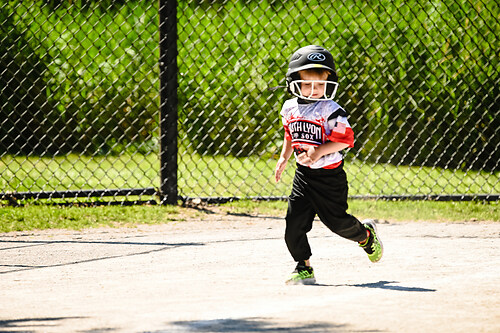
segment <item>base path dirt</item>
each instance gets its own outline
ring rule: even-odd
[[[284,282],[295,265],[288,253],[283,239],[284,221],[278,218],[226,216],[208,221],[204,219],[132,228],[107,228],[78,231],[56,230],[0,234],[0,332],[334,332],[500,332],[500,224],[483,222],[457,223],[379,223],[378,228],[386,250],[381,263],[371,264],[365,254],[356,244],[331,233],[318,221],[309,236],[313,252],[312,261],[318,284],[309,286],[287,286]]]

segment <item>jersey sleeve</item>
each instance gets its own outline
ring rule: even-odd
[[[329,116],[327,123],[328,130],[327,139],[333,142],[338,142],[348,144],[349,149],[350,148],[354,147],[354,133],[347,119],[347,115],[346,111],[341,108],[339,108]]]
[[[289,123],[288,118],[288,111],[290,107],[290,105],[289,107],[290,102],[288,99],[284,104],[281,110],[280,114],[284,130],[285,130],[285,139],[289,141],[292,141],[292,139],[290,131],[288,124]]]
[[[288,125],[283,124],[285,125],[283,125],[285,132],[285,139],[288,141],[292,141],[292,139]]]

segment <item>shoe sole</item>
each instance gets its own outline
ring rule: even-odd
[[[286,285],[312,285],[316,283],[316,279],[314,278],[307,278],[309,279],[297,280],[288,280],[286,281]]]
[[[381,255],[379,259],[374,261],[371,261],[375,263],[380,261],[381,260],[383,256],[384,250],[383,244],[380,238],[379,238],[377,229],[376,224],[373,220],[369,220],[368,222],[362,222],[362,223],[370,226],[374,231],[378,241],[380,245]]]

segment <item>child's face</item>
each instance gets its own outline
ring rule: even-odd
[[[325,88],[326,82],[301,82],[301,92],[303,96],[316,99],[322,98],[325,92]],[[301,80],[310,81],[326,81],[328,77],[328,72],[322,72],[320,73],[308,71],[299,71],[299,73]]]

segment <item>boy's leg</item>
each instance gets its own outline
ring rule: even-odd
[[[297,263],[296,267],[286,282],[286,284],[314,284],[316,281],[314,274],[313,268],[309,266],[308,260],[312,253],[307,237],[307,233],[311,230],[315,214],[308,200],[304,198],[296,198],[290,197],[286,219],[285,240],[290,253]]]
[[[315,283],[314,272],[308,261],[311,255],[311,249],[308,241],[307,234],[312,228],[315,212],[306,194],[307,190],[305,187],[307,183],[307,178],[300,170],[296,170],[293,182],[292,192],[288,201],[288,208],[286,218],[285,241],[289,251],[293,258],[298,263],[294,271],[286,282],[288,284],[311,284]]]
[[[339,172],[332,174],[335,176],[324,180],[327,185],[322,187],[318,185],[314,187],[316,190],[312,192],[312,202],[315,210],[322,221],[330,230],[345,238],[358,242],[368,255],[371,262],[379,262],[383,255],[383,246],[377,231],[374,221],[365,221],[361,222],[356,218],[346,212],[348,207],[347,200],[348,187],[345,172],[338,170]]]
[[[348,206],[347,202],[348,194],[348,186],[345,172],[341,169],[335,172],[323,175],[319,178],[314,180],[314,186],[311,186],[311,201],[314,209],[323,223],[332,231],[340,236],[353,241],[360,242],[364,241],[367,236],[366,228],[357,218],[347,213]]]
[[[314,210],[308,200],[302,197],[294,197],[293,195],[289,198],[286,218],[285,241],[289,251],[295,261],[298,262],[304,261],[309,259],[311,255],[311,249],[308,241],[307,234],[311,229],[315,214]]]

